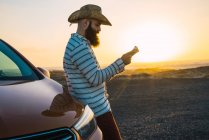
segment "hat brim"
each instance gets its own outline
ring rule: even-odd
[[[86,13],[79,10],[78,10],[74,12],[69,16],[68,21],[71,23],[76,23],[81,19],[85,19],[85,18],[89,19],[93,19],[98,20],[101,24],[106,25],[112,26],[112,25],[108,19],[101,13],[96,12],[94,13],[86,14]]]

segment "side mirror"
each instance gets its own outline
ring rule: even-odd
[[[39,67],[37,67],[38,69],[39,70],[46,76],[49,78],[50,78],[50,72],[46,69]]]

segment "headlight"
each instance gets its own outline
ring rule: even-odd
[[[81,137],[85,139],[89,137],[93,132],[96,128],[96,124],[97,125],[95,120],[94,118],[94,114],[91,109],[90,109],[88,105],[84,107],[86,108],[85,109],[83,114],[76,124],[74,126],[75,129],[77,130]]]

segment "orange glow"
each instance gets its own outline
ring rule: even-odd
[[[133,57],[133,61],[136,62],[154,62],[167,61],[175,58],[179,55],[184,52],[185,47],[183,47],[184,43],[183,38],[183,33],[180,33],[177,28],[169,26],[165,24],[161,23],[152,22],[150,23],[146,23],[146,24],[133,27],[129,31],[124,34],[126,34],[125,38],[127,38],[126,41],[126,46],[135,45],[139,47],[140,52]]]
[[[147,64],[168,61],[180,61],[184,60],[193,61],[209,61],[209,38],[209,11],[208,13],[209,0],[204,0],[200,1],[196,0],[191,2],[185,1],[141,1],[133,0],[132,2],[128,1],[121,1],[117,0],[113,1],[109,0],[103,1],[94,0],[88,1],[84,2],[98,5],[102,8],[102,12],[109,20],[113,26],[101,26],[100,39],[101,43],[99,47],[94,49],[97,59],[101,66],[106,66],[110,64],[127,52],[131,50],[135,46],[139,47],[140,52],[135,55],[132,62],[138,63],[139,62]],[[47,1],[39,0],[32,2],[21,0],[17,2],[15,1],[10,1],[4,0],[0,2],[0,10],[1,24],[0,28],[1,34],[1,38],[13,46],[29,59],[35,66],[48,67],[63,67],[63,57],[65,48],[71,33],[76,32],[77,28],[76,24],[69,25],[67,20],[70,14],[84,5],[83,1],[76,1],[73,5],[71,1],[63,1],[51,0],[49,5]]]

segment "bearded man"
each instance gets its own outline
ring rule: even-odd
[[[79,101],[84,105],[88,105],[93,111],[96,117],[97,123],[103,133],[104,140],[120,140],[122,139],[117,125],[114,118],[107,96],[107,92],[105,82],[117,74],[123,71],[125,66],[131,62],[131,58],[133,54],[129,52],[125,54],[114,62],[105,68],[101,69],[98,63],[94,53],[91,46],[96,47],[100,44],[98,34],[101,30],[101,24],[106,25],[111,25],[110,21],[102,14],[100,6],[89,4],[82,7],[78,10],[74,12],[69,16],[68,21],[71,23],[78,23],[77,32],[72,34],[66,47],[63,64],[69,92],[75,99]]]

